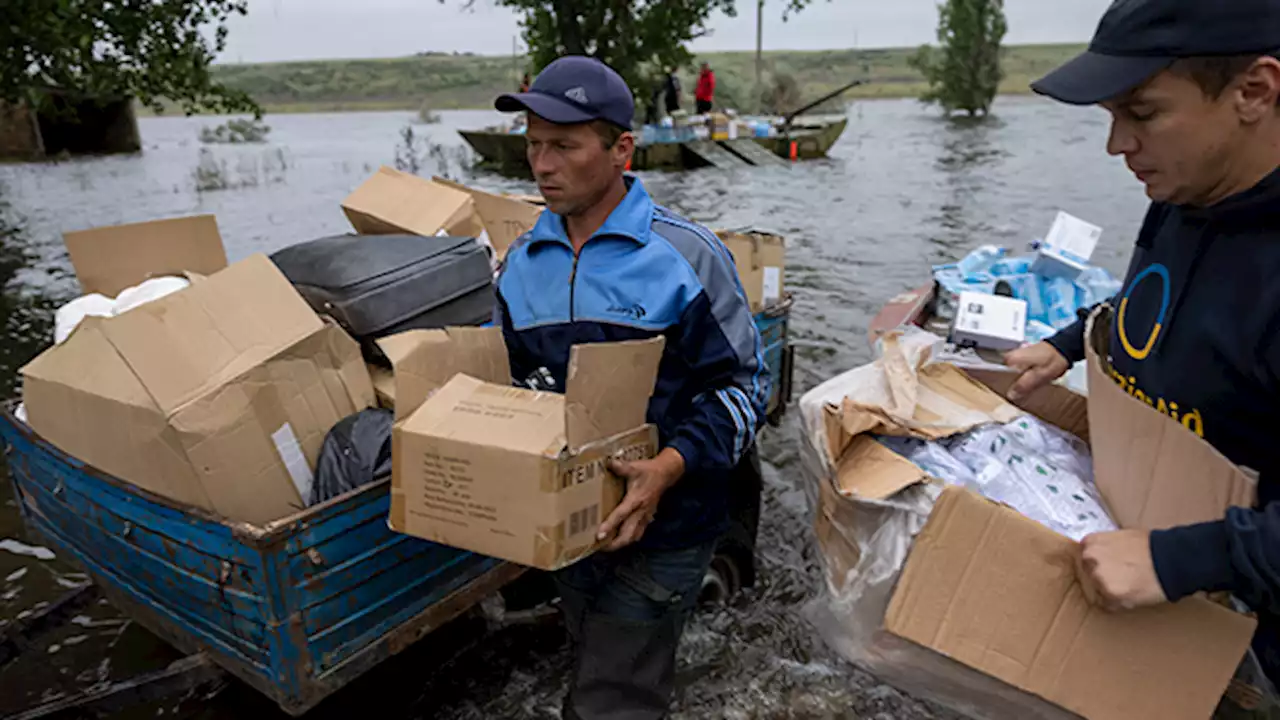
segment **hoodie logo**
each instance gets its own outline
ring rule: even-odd
[[[607,308],[607,312],[623,315],[633,320],[641,320],[647,316],[647,310],[641,305],[636,303],[629,306],[621,305],[613,305]]]
[[[576,86],[566,91],[564,95],[568,98],[580,104],[586,104],[589,102],[586,90],[580,86]]]
[[[1117,333],[1124,350],[1132,359],[1140,361],[1146,359],[1154,347],[1163,327],[1169,307],[1171,282],[1169,271],[1164,265],[1156,263],[1145,268],[1134,277],[1121,300],[1117,322]],[[1154,276],[1160,280],[1162,285],[1162,305],[1143,347],[1139,348],[1132,344],[1126,326],[1126,312],[1129,299],[1134,290],[1149,276]]]

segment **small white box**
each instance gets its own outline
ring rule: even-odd
[[[1073,281],[1087,268],[1102,233],[1102,228],[1060,211],[1044,240],[1030,269],[1035,274],[1047,277],[1062,277]]]
[[[1026,335],[1027,304],[1024,300],[973,292],[962,292],[959,297],[956,319],[953,326],[952,341],[958,345],[968,345],[1002,351],[1016,349],[1024,343]]]

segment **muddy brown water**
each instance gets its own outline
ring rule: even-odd
[[[979,123],[950,123],[912,101],[862,102],[849,107],[850,125],[828,160],[756,170],[640,174],[656,200],[713,227],[758,226],[788,237],[787,288],[796,294],[791,336],[798,349],[796,397],[823,379],[871,359],[866,326],[884,300],[924,282],[931,264],[955,259],[982,242],[1021,247],[1045,231],[1059,207],[1106,227],[1096,260],[1116,273],[1122,272],[1145,208],[1144,194],[1119,161],[1105,157],[1106,117],[1101,111],[1066,108],[1033,98],[1001,100],[992,119]],[[532,184],[468,171],[468,154],[454,131],[498,120],[494,112],[450,112],[437,125],[415,125],[410,143],[403,135],[410,113],[322,114],[272,117],[269,141],[264,145],[204,146],[196,139],[207,118],[144,118],[142,155],[0,166],[0,384],[6,397],[15,396],[17,368],[51,341],[53,309],[78,291],[59,238],[62,231],[192,213],[216,213],[231,260],[347,229],[339,201],[380,164],[402,164],[497,190],[533,191]],[[798,417],[793,411],[782,427],[763,433],[766,485],[759,549],[760,583],[727,606],[702,610],[684,636],[676,718],[943,718],[951,715],[880,684],[835,655],[805,620],[803,608],[819,589],[819,561],[810,533],[811,518],[801,489]],[[478,633],[467,623],[440,632],[333,697],[313,714],[336,717],[375,710],[383,718],[555,718],[569,661],[559,624],[551,622]],[[166,666],[178,654],[103,602],[87,608],[0,671],[0,714]],[[6,476],[0,484],[0,625],[25,617],[85,578],[23,533]],[[212,698],[190,698],[133,708],[128,717],[185,716],[212,719],[283,716],[253,691],[236,685]]]

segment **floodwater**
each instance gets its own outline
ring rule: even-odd
[[[850,125],[829,159],[770,169],[640,175],[658,201],[712,227],[756,226],[788,236],[787,286],[797,297],[791,328],[798,351],[796,395],[833,374],[870,360],[866,325],[885,300],[926,280],[929,265],[957,258],[976,245],[993,242],[1020,248],[1046,230],[1059,207],[1106,227],[1096,260],[1116,273],[1122,272],[1146,205],[1141,189],[1119,161],[1105,156],[1106,118],[1102,111],[1065,108],[1035,98],[1001,99],[990,121],[952,124],[912,101],[865,101],[849,107]],[[348,229],[339,205],[343,197],[381,164],[400,164],[498,190],[533,191],[531,184],[468,171],[469,157],[454,130],[493,122],[496,112],[446,112],[438,125],[415,125],[407,142],[411,113],[321,114],[269,117],[272,130],[266,145],[203,146],[196,137],[209,118],[143,119],[143,154],[42,164],[0,165],[0,396],[14,395],[16,369],[51,341],[53,309],[77,291],[59,236],[64,231],[194,213],[215,213],[232,260]],[[683,645],[677,718],[942,718],[950,715],[877,683],[830,652],[803,617],[803,608],[820,586],[819,566],[801,486],[796,412],[780,428],[765,431],[766,491],[759,549],[761,582],[727,607],[702,610],[689,626]],[[554,718],[569,660],[557,622],[499,628],[477,638],[467,627],[444,630],[322,705],[317,715],[338,717],[365,710],[376,697],[384,718]],[[179,655],[104,603],[96,603],[0,671],[0,714],[164,667]],[[0,626],[23,618],[85,579],[23,535],[6,477],[0,480]],[[130,716],[275,717],[274,707],[245,687],[233,686],[212,699],[194,698],[137,708]]]

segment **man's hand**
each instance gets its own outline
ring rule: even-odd
[[[683,476],[685,469],[684,458],[673,447],[662,450],[654,459],[629,462],[609,460],[609,470],[626,481],[626,493],[621,503],[605,520],[599,528],[597,539],[602,541],[614,535],[613,539],[604,549],[611,552],[619,550],[640,540],[656,513],[661,495]]]
[[[1021,373],[1019,377],[1009,392],[1009,399],[1015,402],[1029,395],[1036,390],[1049,384],[1061,377],[1070,370],[1071,364],[1058,350],[1048,343],[1043,341],[1005,353],[1005,364]]]
[[[1149,532],[1138,530],[1122,530],[1090,535],[1082,540],[1079,571],[1086,591],[1092,601],[1112,611],[1129,610],[1165,603],[1167,599],[1155,571],[1151,553]]]

